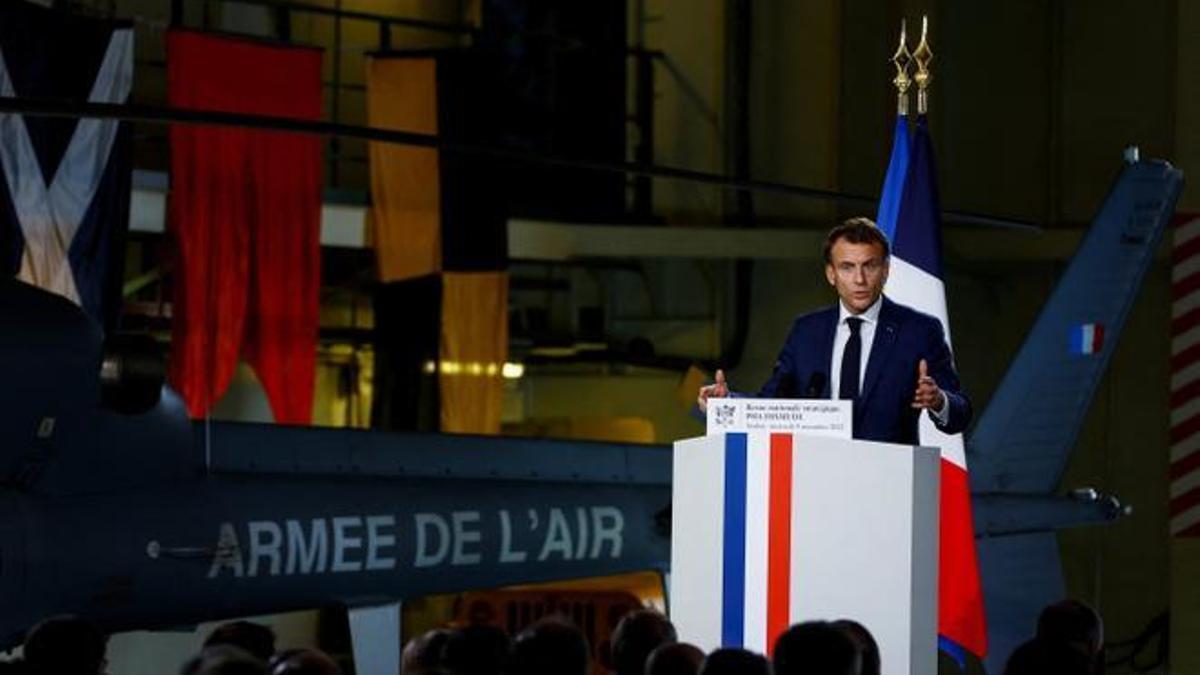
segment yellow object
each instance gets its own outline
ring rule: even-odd
[[[372,209],[370,218],[380,280],[386,282],[415,278],[440,271],[442,267],[439,155],[437,149],[380,142],[369,142],[370,184]],[[436,88],[437,64],[433,58],[376,57],[369,60],[367,70],[367,118],[370,127],[434,135],[438,133]]]
[[[489,272],[467,273],[448,272],[443,275],[442,323],[439,354],[440,428],[443,432],[460,433],[498,434],[500,430],[503,380],[499,365],[507,361],[508,337],[508,316],[507,311],[508,277],[506,272]]]

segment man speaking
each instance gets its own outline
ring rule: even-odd
[[[770,377],[759,392],[759,397],[792,397],[846,399],[853,401],[853,436],[858,439],[917,445],[919,415],[926,410],[939,430],[950,435],[964,431],[972,417],[970,401],[962,391],[940,320],[889,300],[882,294],[889,272],[890,247],[885,236],[868,218],[852,218],[830,230],[824,246],[825,276],[840,298],[837,305],[803,315],[795,320]],[[715,383],[699,388],[698,405],[706,411],[708,397],[727,397],[730,391],[721,370],[716,371]]]

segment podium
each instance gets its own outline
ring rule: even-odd
[[[715,434],[674,443],[671,572],[669,584],[669,612],[681,639],[708,651],[721,647],[740,647],[768,655],[777,637],[791,624],[811,620],[854,619],[868,628],[879,644],[883,669],[889,675],[933,673],[937,667],[937,620],[939,457],[936,449],[790,433],[752,432]]]

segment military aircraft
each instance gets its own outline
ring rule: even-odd
[[[192,420],[137,342],[103,341],[99,329],[71,302],[15,281],[0,284],[0,439],[0,648],[10,648],[42,616],[68,612],[87,616],[111,631],[163,628],[219,619],[331,605],[384,609],[399,600],[435,593],[649,570],[667,571],[669,558],[670,448],[584,442],[321,429]],[[1116,499],[1089,492],[1055,494],[1083,419],[1180,193],[1182,173],[1163,162],[1129,161],[969,439],[968,450],[992,652],[1003,656],[1027,633],[1040,606],[1064,594],[1053,531],[1059,528],[1114,520],[1123,511]],[[1082,323],[1103,326],[1106,339],[1099,351],[1084,355],[1070,352],[1068,334]],[[1025,395],[1037,380],[1041,393],[1035,400]]]

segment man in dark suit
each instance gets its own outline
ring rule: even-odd
[[[854,400],[853,428],[854,438],[917,445],[919,417],[925,410],[940,431],[951,434],[964,431],[973,416],[970,401],[962,391],[940,320],[888,299],[882,293],[889,272],[890,248],[885,235],[868,218],[853,218],[830,230],[824,249],[826,279],[840,297],[836,305],[800,316],[794,322],[771,375],[757,396],[764,397],[840,398]],[[697,399],[701,410],[706,410],[708,398],[730,395],[723,372],[718,369],[714,383],[701,388]]]

